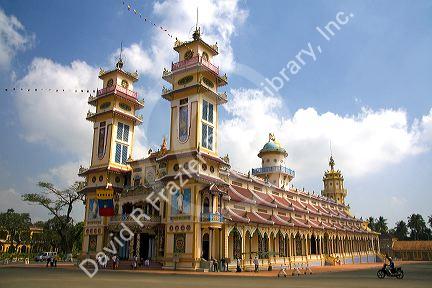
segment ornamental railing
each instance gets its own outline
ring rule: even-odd
[[[123,223],[130,222],[135,222],[137,221],[128,214],[121,214],[123,215],[118,215],[112,216],[110,222],[125,222]],[[142,222],[153,222],[157,223],[161,222],[161,217],[159,216],[148,216],[149,218],[142,216],[143,217],[139,217],[139,215],[137,215],[137,219]]]
[[[223,216],[219,213],[202,213],[201,216],[201,222],[208,222],[219,223],[223,222]]]
[[[279,172],[287,174],[293,177],[295,177],[295,171],[289,168],[282,166],[272,166],[268,167],[264,167],[252,169],[252,173],[253,175],[260,174],[276,172]]]
[[[194,57],[174,63],[172,63],[172,67],[171,68],[172,72],[182,69],[191,67],[197,64],[200,64],[211,70],[213,72],[217,74],[219,74],[219,67],[216,66],[211,63],[200,56],[194,56]]]
[[[113,86],[100,89],[97,90],[97,97],[105,95],[111,93],[118,93],[131,98],[137,99],[137,93],[136,91],[132,91],[123,87],[119,85],[113,85]]]

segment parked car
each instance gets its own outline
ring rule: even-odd
[[[46,260],[52,257],[56,257],[57,256],[57,252],[44,252],[40,254],[35,257],[35,260],[36,262],[41,261],[48,261]]]

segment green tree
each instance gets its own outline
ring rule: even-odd
[[[370,216],[367,221],[368,221],[368,226],[371,230],[376,231],[375,220],[372,216]]]
[[[377,220],[375,224],[375,231],[380,233],[383,234],[387,234],[388,232],[387,220],[382,216],[380,216]]]
[[[430,227],[432,228],[432,215],[430,216],[429,217],[428,222]]]
[[[426,240],[430,239],[431,230],[427,228],[426,223],[422,216],[419,214],[412,214],[412,215],[408,217],[408,225],[407,225],[410,229],[410,238],[414,240]]]
[[[46,223],[48,231],[44,234],[48,234],[54,231],[58,238],[52,234],[47,236],[52,238],[52,244],[58,240],[61,251],[65,253],[72,253],[74,234],[70,231],[74,225],[71,215],[74,204],[78,201],[83,200],[83,195],[78,193],[79,187],[79,182],[76,182],[71,186],[68,189],[62,190],[55,188],[53,184],[46,182],[39,182],[38,186],[43,190],[39,193],[30,193],[23,195],[23,200],[44,207],[55,217]]]
[[[18,213],[13,210],[15,209],[9,209],[5,212],[0,214],[0,230],[6,231],[6,232],[9,237],[10,248],[13,253],[17,246],[23,242],[29,240],[29,229],[31,225],[31,219],[29,213]],[[16,243],[16,245],[13,244]]]
[[[400,221],[396,223],[396,227],[394,229],[394,233],[393,233],[395,237],[396,237],[400,240],[404,240],[408,239],[408,228],[406,222],[405,222],[401,220],[402,221]]]

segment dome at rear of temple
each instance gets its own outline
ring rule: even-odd
[[[270,133],[269,136],[269,140],[263,147],[260,151],[258,155],[260,158],[265,154],[268,153],[279,153],[284,155],[285,158],[286,156],[287,158],[288,154],[286,151],[276,139],[273,133]]]

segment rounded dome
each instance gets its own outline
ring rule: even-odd
[[[279,142],[274,140],[270,139],[263,147],[260,151],[258,155],[258,157],[261,157],[262,154],[267,153],[279,153],[284,154],[285,158],[287,155],[287,154],[286,150],[282,147],[281,146]]]

